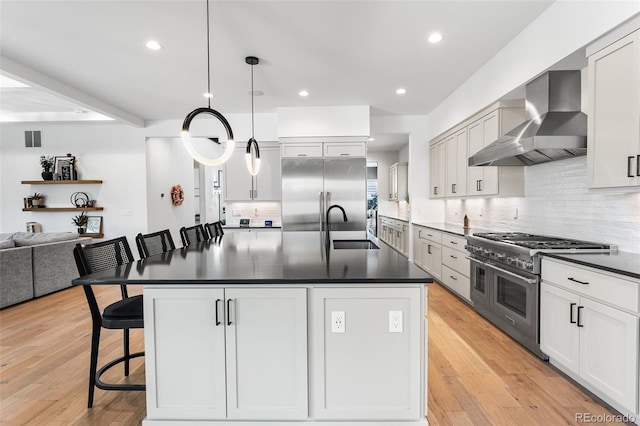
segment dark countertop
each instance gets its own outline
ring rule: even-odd
[[[223,229],[281,229],[281,226],[233,226],[223,225]]]
[[[222,237],[221,241],[200,243],[131,263],[124,266],[99,272],[73,280],[73,285],[122,283],[131,284],[264,284],[375,283],[429,283],[433,281],[431,276],[414,265],[399,253],[383,244],[379,244],[379,250],[325,250],[322,233],[316,232],[264,232],[248,233],[230,232]],[[340,238],[337,234],[331,238]]]
[[[577,264],[607,271],[634,278],[640,279],[640,254],[625,252],[618,252],[614,253],[573,254],[562,254],[544,253],[544,256],[558,259]]]
[[[485,232],[485,230],[472,228],[465,230],[462,224],[436,223],[423,223],[413,222],[414,225],[425,227],[453,234],[464,237],[471,235],[475,232]]]

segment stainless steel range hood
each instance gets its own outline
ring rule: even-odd
[[[581,96],[580,71],[550,71],[526,85],[526,110],[531,118],[470,157],[468,161],[469,166],[527,166],[587,154],[587,116],[580,111]]]

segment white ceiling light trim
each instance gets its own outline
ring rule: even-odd
[[[157,41],[153,40],[148,40],[145,45],[148,49],[156,51],[161,49],[162,47]]]
[[[299,94],[299,96],[303,97],[307,97],[309,94],[309,92],[305,90],[301,90],[298,94]]]
[[[399,88],[396,90],[396,94],[400,95],[404,95],[406,93],[406,89],[404,88]]]

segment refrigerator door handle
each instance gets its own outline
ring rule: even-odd
[[[319,223],[320,231],[324,230],[323,229],[323,222],[324,216],[323,218],[324,206],[324,202],[323,191],[319,192]]]

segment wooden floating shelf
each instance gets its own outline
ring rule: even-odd
[[[101,180],[28,180],[26,181],[21,181],[22,184],[42,184],[46,185],[55,184],[101,184],[104,182]]]
[[[102,233],[95,233],[93,234],[79,234],[80,237],[86,237],[99,238],[103,238],[104,236],[104,234]]]
[[[86,211],[102,211],[104,207],[85,207],[81,208],[69,207],[45,207],[43,208],[23,208],[22,211],[29,211],[33,212],[44,211],[53,212],[51,211],[60,212]]]

